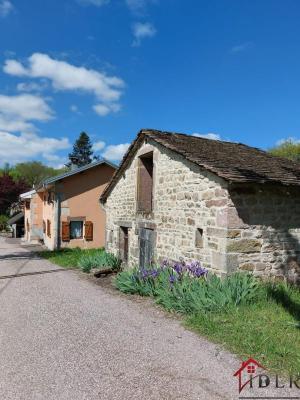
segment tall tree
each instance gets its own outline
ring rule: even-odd
[[[92,144],[89,137],[86,132],[81,132],[73,147],[73,151],[69,154],[69,158],[70,162],[66,165],[69,167],[73,164],[79,167],[86,165],[90,163],[97,158],[94,154],[92,148]]]
[[[275,147],[270,149],[269,151],[272,155],[287,158],[294,161],[300,161],[300,143],[298,143],[290,139],[288,139],[279,145]]]
[[[11,176],[7,174],[3,174],[0,178],[0,214],[8,214],[9,208],[13,203],[17,202],[20,194],[27,191],[29,188],[27,183],[22,180],[15,182]]]

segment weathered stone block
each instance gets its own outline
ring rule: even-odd
[[[255,267],[256,266],[252,263],[246,263],[239,266],[240,271],[241,270],[248,271],[254,271]]]
[[[258,263],[256,264],[255,265],[255,270],[260,271],[262,271],[266,269],[267,267],[267,265],[263,263]]]
[[[213,199],[211,200],[207,200],[205,203],[206,207],[210,208],[211,207],[219,207],[226,206],[228,202],[228,200],[226,199]]]
[[[234,238],[241,237],[241,231],[239,230],[228,230],[227,233],[227,237],[230,238]]]
[[[242,239],[238,240],[232,241],[227,245],[227,252],[245,253],[260,252],[261,248],[261,243],[259,240],[253,239]]]
[[[221,238],[225,238],[227,234],[227,230],[225,229],[220,228],[208,227],[207,230],[207,235],[209,236]]]

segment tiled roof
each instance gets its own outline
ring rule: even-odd
[[[129,148],[122,161],[119,168],[115,173],[110,183],[106,188],[101,197],[101,201],[105,201],[139,147],[146,138],[150,141],[155,142],[172,151],[180,155],[186,159],[230,182],[246,182],[265,183],[270,182],[279,184],[300,186],[300,164],[284,158],[275,157],[265,151],[242,144],[208,139],[179,133],[165,132],[149,129],[142,129]]]

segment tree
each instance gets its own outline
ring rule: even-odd
[[[289,159],[295,161],[300,161],[300,143],[295,142],[291,139],[287,139],[279,145],[275,147],[270,149],[269,151],[272,155]]]
[[[0,178],[0,214],[8,214],[9,209],[12,204],[18,201],[20,194],[29,190],[28,184],[24,180],[20,180],[16,182],[13,179],[9,174],[3,174]]]
[[[94,154],[92,148],[92,144],[89,137],[85,132],[81,132],[73,147],[73,151],[69,154],[69,158],[70,162],[66,165],[69,167],[73,164],[79,167],[86,165],[90,163],[94,160],[99,159]]]
[[[10,169],[9,173],[15,181],[23,180],[31,187],[38,185],[46,178],[48,178],[57,175],[65,171],[62,169],[55,169],[42,164],[41,162],[35,161],[19,163],[14,167]]]

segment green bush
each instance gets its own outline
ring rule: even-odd
[[[4,231],[7,230],[7,222],[9,218],[7,215],[3,214],[1,215],[0,216],[0,231]]]
[[[121,261],[114,255],[110,253],[104,252],[106,251],[103,251],[92,254],[85,254],[80,257],[78,262],[78,266],[83,270],[81,271],[88,273],[90,272],[92,268],[98,268],[102,269],[106,268],[110,268],[114,271],[118,271],[120,269]]]
[[[117,275],[115,283],[117,288],[124,293],[134,293],[145,296],[154,296],[156,302],[168,310],[173,310],[182,313],[190,313],[215,311],[227,309],[231,307],[249,303],[254,299],[259,296],[259,287],[258,282],[252,275],[244,273],[237,273],[227,276],[222,279],[213,274],[206,276],[203,275],[198,277],[193,276],[187,271],[177,273],[173,268],[169,267],[163,268],[157,267],[146,270],[140,270],[136,268],[122,272]]]

